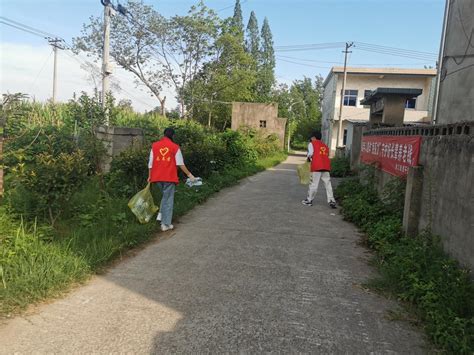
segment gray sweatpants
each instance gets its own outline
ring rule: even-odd
[[[307,200],[312,201],[317,193],[320,180],[322,180],[326,188],[327,200],[328,203],[335,200],[334,199],[332,187],[330,180],[330,172],[311,172],[311,182],[309,186]]]

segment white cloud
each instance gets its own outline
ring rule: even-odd
[[[23,92],[39,101],[45,101],[51,98],[52,94],[53,68],[53,59],[52,48],[46,45],[40,46],[2,42],[0,46],[0,92],[5,93]],[[90,78],[90,73],[82,68],[80,62],[84,62],[85,56],[76,57],[70,52],[60,50],[58,54],[57,83],[57,101],[65,102],[72,98],[74,93],[86,92],[90,94],[94,92],[94,85]],[[115,72],[111,77],[124,89],[118,92],[112,88],[114,95],[117,99],[125,98],[132,100],[134,108],[138,111],[150,110],[159,105],[159,101],[143,88],[136,88],[132,74],[120,68],[116,68]],[[171,90],[162,93],[167,96],[167,110],[176,107],[177,103]],[[98,82],[99,90],[102,84]]]

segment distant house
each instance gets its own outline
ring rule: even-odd
[[[347,72],[347,77],[343,102],[342,120],[343,121],[340,141],[344,147],[347,142],[347,131],[349,122],[369,121],[370,107],[359,103],[374,90],[378,88],[393,88],[422,89],[422,94],[417,97],[407,99],[405,107],[404,122],[408,123],[421,122],[430,122],[431,109],[434,93],[434,85],[436,74],[436,69],[412,69],[390,68],[362,68],[348,67]],[[324,90],[322,105],[322,129],[323,139],[334,153],[336,147],[336,138],[337,134],[340,104],[340,99],[343,77],[343,67],[333,67],[323,84]]]

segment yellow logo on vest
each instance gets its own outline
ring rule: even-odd
[[[327,155],[327,151],[326,147],[320,147],[320,155]]]
[[[161,155],[161,160],[159,156],[157,158],[156,156],[156,161],[168,161],[168,162],[172,159],[169,157],[167,157],[168,152],[169,154],[169,148],[167,147],[163,147],[165,148],[160,148],[159,151]]]

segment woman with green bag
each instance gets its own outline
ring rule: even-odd
[[[181,169],[192,182],[195,178],[184,164],[184,160],[179,146],[173,140],[175,132],[173,128],[166,128],[164,132],[164,137],[160,140],[152,144],[149,159],[149,174],[148,181],[157,184],[163,194],[160,206],[160,211],[156,220],[161,221],[161,231],[173,230],[172,220],[174,203],[175,186],[179,183],[177,167]]]

